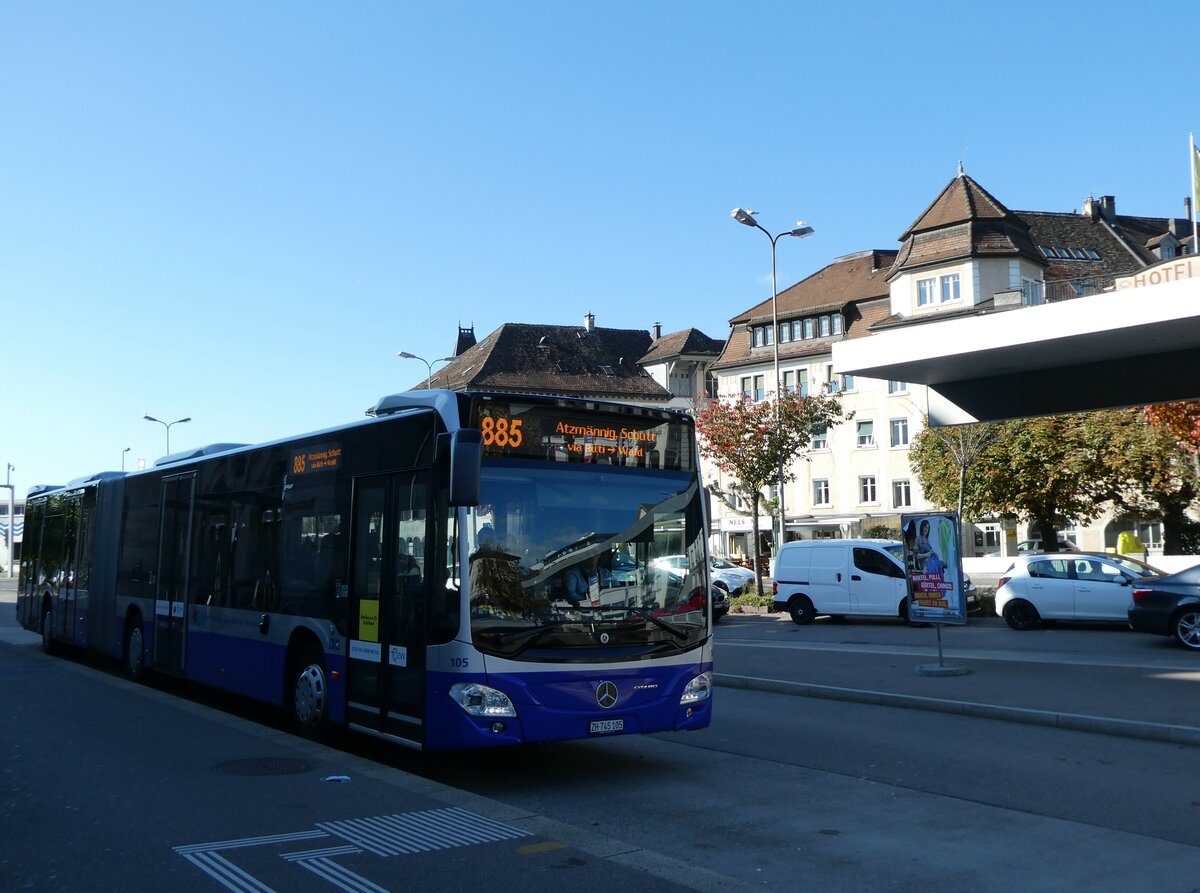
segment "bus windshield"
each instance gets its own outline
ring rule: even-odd
[[[704,540],[699,488],[694,474],[608,466],[574,465],[517,460],[488,460],[482,468],[481,504],[472,510],[467,525],[471,627],[474,645],[485,653],[517,659],[580,661],[627,660],[661,655],[701,644],[708,636],[708,610],[703,557]],[[683,562],[654,561],[665,556],[684,556]]]

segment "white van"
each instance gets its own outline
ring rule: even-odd
[[[908,618],[908,587],[903,563],[904,547],[900,541],[868,539],[832,539],[788,542],[781,547],[775,560],[773,589],[775,609],[788,611],[796,624],[810,624],[820,614],[836,618],[848,615],[894,617],[904,620]]]

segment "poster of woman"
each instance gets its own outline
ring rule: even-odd
[[[902,522],[909,589],[911,618],[924,622],[962,624],[966,623],[966,611],[962,588],[963,579],[958,519],[956,513],[902,514]]]

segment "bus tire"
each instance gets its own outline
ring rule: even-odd
[[[49,600],[45,600],[43,604],[40,627],[42,651],[48,655],[53,655],[57,653],[57,644],[53,637],[53,624],[52,609]]]
[[[144,637],[141,616],[135,613],[127,620],[124,641],[124,668],[127,678],[134,682],[141,682],[145,680],[144,646]]]
[[[295,731],[303,737],[311,739],[321,738],[326,731],[329,706],[328,680],[322,652],[315,644],[309,644],[299,650],[289,673],[289,706],[291,723]]]

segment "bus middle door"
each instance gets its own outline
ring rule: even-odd
[[[195,474],[190,473],[162,479],[161,508],[158,572],[155,596],[154,662],[156,669],[169,672],[182,672],[184,668],[187,620],[188,567]]]
[[[421,471],[356,479],[354,496],[350,617],[349,715],[350,725],[419,746],[424,740],[425,625],[426,577],[425,567],[428,509],[427,474]]]

